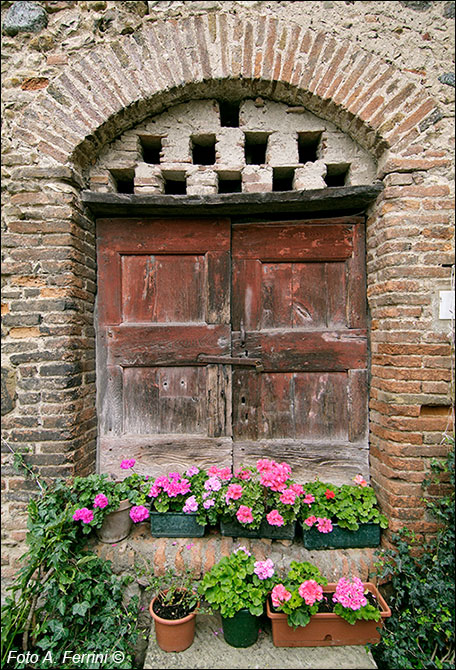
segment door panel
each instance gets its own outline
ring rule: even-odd
[[[304,480],[318,476],[327,479],[329,469],[338,482],[347,480],[347,460],[351,473],[367,472],[367,386],[366,382],[367,346],[362,220],[357,216],[337,220],[234,225],[232,235],[233,263],[233,319],[232,348],[233,356],[260,359],[263,371],[251,368],[233,369],[233,457],[235,464],[250,464],[262,455],[283,461],[285,451],[289,452],[295,475]]]
[[[141,470],[150,474],[159,474],[167,464],[175,470],[176,459],[184,469],[206,458],[205,450],[211,452],[215,462],[231,465],[231,369],[220,365],[205,365],[197,359],[202,354],[221,357],[231,354],[230,301],[230,225],[227,220],[113,221],[98,221],[99,292],[98,297],[99,324],[97,346],[99,389],[101,471],[115,472],[129,444],[129,456],[137,459]],[[201,439],[201,449],[194,449]],[[167,439],[173,440],[171,450]]]

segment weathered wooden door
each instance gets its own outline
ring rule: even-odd
[[[232,240],[233,278],[232,324],[233,355],[246,355],[261,361],[264,370],[258,374],[248,368],[235,368],[233,375],[233,458],[235,465],[265,457],[288,461],[292,465],[294,474],[305,481],[317,476],[336,483],[347,481],[358,472],[367,473],[367,345],[364,258],[364,233],[362,219],[352,218],[266,224],[234,225]]]
[[[233,225],[227,220],[103,220],[98,222],[98,259],[99,269],[97,369],[100,423],[100,470],[117,473],[116,465],[124,457],[137,458],[140,470],[152,474],[196,464],[202,466],[252,463],[262,456],[291,462],[296,476],[308,480],[317,475],[340,484],[359,472],[367,474],[367,354],[363,219],[354,217],[308,221]]]
[[[231,466],[231,370],[220,364],[205,364],[199,361],[200,354],[225,357],[231,354],[230,300],[230,222],[226,220],[172,220],[146,221],[104,220],[98,222],[98,359],[99,449],[101,470],[116,473],[122,457],[137,458],[137,470],[157,475],[169,469],[178,470],[195,463],[208,467],[216,462]]]

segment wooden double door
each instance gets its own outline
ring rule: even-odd
[[[138,471],[154,475],[195,465],[202,467],[250,464],[263,457],[291,463],[295,477],[303,481],[318,477],[336,483],[348,482],[358,471],[367,476],[367,346],[364,256],[364,221],[361,216],[295,221],[233,224],[229,219],[104,219],[98,221],[97,373],[100,470],[118,475],[121,458],[136,458]]]

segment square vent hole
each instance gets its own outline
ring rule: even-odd
[[[219,102],[220,123],[222,127],[239,127],[239,111],[240,105],[238,102],[220,101]]]
[[[247,132],[245,135],[245,156],[246,164],[253,164],[260,165],[266,163],[266,153],[269,133],[257,132]]]
[[[303,132],[298,134],[298,147],[299,163],[304,164],[308,162],[315,162],[318,158],[318,148],[320,143],[322,132]]]
[[[162,138],[158,136],[140,136],[139,138],[141,147],[143,162],[150,164],[159,164],[160,162],[162,146]]]
[[[220,172],[218,175],[218,193],[233,193],[242,192],[242,180],[240,172],[228,172]]]
[[[134,194],[134,169],[111,169],[110,172],[115,182],[116,188],[117,193],[123,193]]]
[[[185,172],[177,171],[163,171],[164,187],[164,194],[170,194],[179,195],[186,194],[186,177]]]
[[[324,177],[325,182],[328,187],[335,187],[344,186],[346,183],[350,167],[350,164],[327,164],[327,173],[325,179]]]
[[[293,190],[294,168],[281,167],[279,168],[273,168],[273,180],[272,191],[288,191]]]
[[[193,164],[208,165],[214,165],[216,158],[215,146],[216,142],[216,136],[212,134],[205,135],[191,136],[192,148],[192,160]]]

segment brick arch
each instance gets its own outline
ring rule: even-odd
[[[17,126],[24,140],[60,164],[76,161],[83,165],[92,160],[99,150],[126,129],[172,104],[229,90],[266,96],[277,101],[306,107],[315,114],[333,122],[377,158],[384,157],[386,148],[398,156],[421,134],[422,129],[440,118],[434,100],[408,76],[379,57],[360,48],[352,42],[338,40],[330,35],[283,22],[271,17],[259,16],[256,23],[226,13],[209,14],[147,24],[138,35],[121,37],[115,44],[98,46],[70,65],[49,85],[25,111]]]

